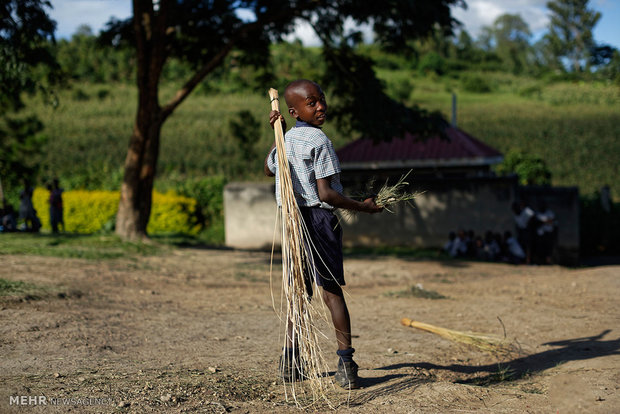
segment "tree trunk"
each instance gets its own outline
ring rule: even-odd
[[[125,162],[125,170],[116,222],[116,233],[124,239],[144,239],[148,235],[146,230],[151,211],[152,193],[159,150],[160,134],[162,123],[151,116],[141,120],[139,116],[134,127],[127,156]]]
[[[158,95],[159,78],[165,59],[164,46],[166,10],[168,6],[168,1],[160,1],[160,13],[156,15],[153,8],[153,2],[149,0],[133,0],[134,15],[133,24],[136,37],[137,65],[138,111],[125,162],[125,169],[116,221],[116,233],[124,239],[144,239],[147,235],[146,229],[151,211],[152,193],[158,157],[161,128],[165,118],[159,104]]]

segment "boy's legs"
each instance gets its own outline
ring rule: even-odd
[[[338,284],[330,284],[323,287],[323,299],[331,314],[336,336],[338,347],[337,353],[339,357],[338,366],[334,379],[337,384],[346,389],[359,388],[358,368],[357,364],[353,361],[353,356],[354,350],[351,346],[351,330],[350,317],[342,289]]]
[[[351,348],[351,332],[350,317],[342,289],[340,286],[337,285],[323,286],[323,299],[330,312],[336,335],[339,350],[346,350]]]

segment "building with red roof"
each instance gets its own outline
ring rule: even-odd
[[[375,172],[386,171],[399,172],[413,170],[416,175],[432,175],[437,177],[456,176],[487,176],[491,174],[490,166],[503,162],[503,156],[499,151],[478,140],[455,126],[449,126],[445,131],[445,137],[441,137],[438,133],[425,139],[407,132],[403,138],[394,138],[390,141],[375,142],[370,138],[361,138],[348,144],[341,148],[337,152],[343,171],[350,172]]]

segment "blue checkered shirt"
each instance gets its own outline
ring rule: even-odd
[[[287,156],[291,172],[291,178],[296,199],[299,206],[313,207],[317,206],[328,209],[333,210],[332,206],[321,201],[318,194],[317,179],[330,177],[330,187],[342,195],[343,189],[339,177],[341,170],[338,158],[329,139],[321,129],[310,125],[302,121],[297,121],[296,125],[285,134],[285,144]],[[275,147],[268,156],[267,165],[269,169],[276,177],[276,201],[281,207],[280,186],[277,170],[277,152]]]

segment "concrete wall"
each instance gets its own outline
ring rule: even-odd
[[[502,233],[507,230],[516,231],[511,206],[512,201],[520,197],[528,198],[535,209],[539,199],[544,199],[557,216],[559,224],[558,245],[562,262],[573,263],[578,258],[579,242],[579,223],[578,194],[576,189],[536,188],[523,189],[517,186],[516,178],[471,178],[415,179],[415,190],[424,191],[411,206],[404,204],[396,206],[393,213],[386,212],[373,215],[359,213],[341,220],[344,230],[344,244],[350,246],[370,246],[375,245],[439,247],[446,243],[448,233],[459,229],[472,230],[477,234],[483,234],[488,230]],[[224,196],[226,243],[230,247],[252,249],[269,249],[272,244],[276,222],[276,208],[273,183],[231,183],[225,187]],[[280,243],[280,234],[276,232],[276,244]]]
[[[249,249],[269,249],[272,245],[276,220],[275,184],[265,183],[231,183],[225,186],[224,195],[225,231],[226,245],[231,247]],[[280,244],[280,236],[278,232],[276,242]]]
[[[413,190],[422,192],[410,206],[402,203],[396,206],[393,213],[387,212],[373,215],[356,214],[353,219],[343,223],[345,238],[344,242],[348,245],[380,245],[434,247],[443,246],[448,238],[448,233],[459,229],[472,230],[477,234],[483,234],[487,231],[501,232],[514,229],[514,220],[510,208],[510,204],[514,198],[516,183],[512,178],[470,178],[466,179],[416,179]]]

